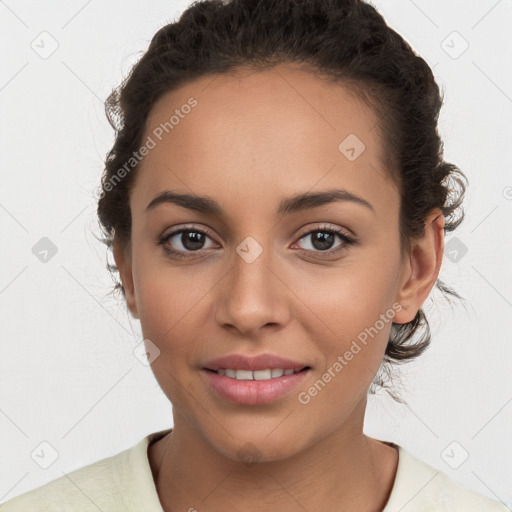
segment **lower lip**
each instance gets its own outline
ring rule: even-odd
[[[213,389],[223,398],[238,404],[254,405],[270,403],[280,398],[295,388],[303,381],[310,370],[308,369],[292,374],[265,380],[239,380],[227,377],[210,370],[203,369],[202,372]]]

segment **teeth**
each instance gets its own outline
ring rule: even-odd
[[[271,378],[272,377],[271,373],[273,372],[269,369],[265,370],[261,370],[252,372],[254,380],[267,380]]]
[[[268,369],[255,371],[245,370],[224,369],[220,369],[216,372],[221,375],[239,380],[267,380],[280,377],[284,375],[290,375],[297,372],[302,370],[286,369]]]
[[[252,380],[253,378],[253,372],[248,370],[236,370],[236,379],[239,380]]]

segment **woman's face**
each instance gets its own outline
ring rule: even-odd
[[[259,458],[271,460],[289,456],[342,429],[362,429],[367,391],[382,361],[393,320],[400,323],[411,320],[417,310],[403,312],[400,295],[411,270],[408,258],[401,259],[399,243],[399,193],[381,162],[386,148],[381,145],[373,113],[339,85],[329,84],[305,72],[280,65],[272,71],[239,73],[228,76],[204,77],[162,97],[150,113],[144,140],[148,148],[131,193],[132,233],[131,252],[124,264],[116,253],[130,309],[139,318],[152,362],[153,373],[173,405],[175,428],[185,424],[218,451],[234,459],[250,447]],[[238,380],[212,372],[212,367],[243,369],[244,361],[216,365],[211,361],[231,354],[249,358],[264,354],[283,358],[309,368],[297,374],[267,379],[286,363],[260,360],[259,373],[238,372],[239,378],[257,376],[263,380]],[[151,202],[166,191],[210,200],[168,201]],[[187,233],[172,234],[186,226]],[[324,193],[338,191],[329,198]]]

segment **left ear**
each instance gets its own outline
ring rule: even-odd
[[[444,253],[444,229],[445,221],[441,210],[436,209],[429,214],[425,222],[424,235],[420,238],[411,241],[411,249],[404,262],[400,286],[396,300],[402,306],[402,310],[396,313],[393,322],[402,324],[412,321],[430,293],[438,277]]]

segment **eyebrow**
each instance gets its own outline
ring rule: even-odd
[[[337,202],[349,202],[363,206],[369,209],[375,213],[373,206],[366,200],[344,189],[334,189],[311,193],[302,193],[282,200],[279,205],[277,212],[280,216],[310,209]],[[165,190],[158,195],[150,202],[146,208],[146,212],[153,210],[159,205],[169,203],[191,210],[203,213],[215,215],[222,218],[225,217],[225,213],[217,201],[207,196],[201,196],[190,194],[183,194]]]

